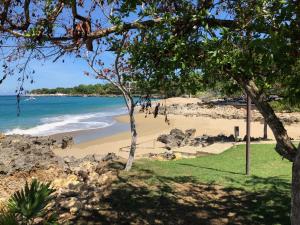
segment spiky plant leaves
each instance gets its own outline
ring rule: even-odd
[[[50,215],[49,218],[48,217],[44,223],[46,225],[59,225],[58,221],[57,223],[58,219],[58,216],[54,213]]]
[[[1,209],[0,212],[0,225],[19,225],[19,224],[14,214],[8,210],[6,209]]]
[[[19,191],[15,192],[12,197],[8,201],[8,207],[11,212],[24,218],[27,220],[30,220],[38,216],[43,216],[45,206],[50,202],[52,198],[51,194],[56,190],[50,188],[50,183],[45,184],[37,181],[35,178],[30,185],[26,181],[25,187]]]

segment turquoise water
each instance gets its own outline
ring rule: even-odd
[[[122,97],[37,97],[31,98],[23,96],[20,103],[21,113],[19,117],[17,115],[17,104],[15,96],[0,96],[0,131],[9,134],[14,133],[19,134],[42,135],[48,135],[67,132],[85,130],[104,128],[114,125],[116,122],[113,118],[113,116],[124,114],[126,113],[124,101]]]

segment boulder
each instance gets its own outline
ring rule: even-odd
[[[181,140],[181,141],[185,139],[186,135],[185,134],[182,130],[178,129],[174,128],[176,129],[172,129],[170,132],[170,135],[174,137],[175,139],[180,140]]]
[[[62,139],[61,148],[64,149],[71,147],[74,143],[73,137],[69,136],[64,136]]]
[[[191,140],[194,136],[196,132],[196,129],[189,129],[184,132],[182,130],[178,129],[172,129],[170,132],[170,134],[166,134],[160,135],[157,139],[157,141],[159,141],[165,144],[166,146],[164,147],[168,150],[171,150],[172,147],[178,147],[187,145]]]
[[[176,139],[175,137],[171,135],[167,135],[163,134],[164,135],[160,135],[157,139],[157,141],[164,143],[168,148],[175,147],[179,146],[181,142],[181,141]]]
[[[185,136],[189,138],[194,138],[196,131],[196,129],[187,129],[185,132]]]
[[[109,153],[101,159],[103,160],[101,161],[106,161],[117,160],[118,158],[118,156],[114,153]]]

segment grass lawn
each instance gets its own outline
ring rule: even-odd
[[[211,155],[197,158],[168,161],[137,160],[131,172],[120,172],[119,178],[114,185],[111,194],[105,199],[106,211],[104,217],[108,223],[127,224],[208,224],[212,225],[231,224],[250,225],[275,224],[289,224],[291,167],[291,163],[286,160],[282,160],[274,150],[274,145],[260,145],[256,144],[251,146],[251,176],[244,175],[245,167],[245,145],[235,147],[219,155]]]
[[[245,176],[245,145],[240,145],[232,148],[219,155],[212,155],[190,159],[184,159],[173,161],[156,161],[144,160],[137,162],[134,168],[135,171],[143,171],[147,170],[158,176],[169,178],[184,177],[188,177],[192,178],[197,182],[218,184],[225,187],[240,188],[247,190],[262,190],[266,188],[270,188],[274,185],[278,185],[278,181],[287,182],[288,184],[291,180],[291,168],[292,164],[288,161],[282,159],[274,149],[274,145],[270,144],[255,144],[251,146],[251,176]],[[156,176],[154,176],[147,182],[156,182]],[[279,185],[278,188],[286,188],[285,186]]]

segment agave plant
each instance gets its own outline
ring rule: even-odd
[[[44,217],[46,213],[45,208],[53,198],[52,194],[55,190],[50,187],[50,183],[46,183],[46,184],[39,182],[35,179],[30,184],[26,183],[24,188],[19,191],[15,192],[10,198],[7,205],[7,210],[3,210],[3,212],[0,212],[0,224],[10,225],[23,224],[33,224],[34,219],[38,217]],[[54,214],[49,216],[47,221],[42,224],[56,224],[56,218]]]
[[[3,225],[19,225],[19,224],[15,216],[12,212],[10,212],[6,209],[2,209],[0,212],[0,224]]]

